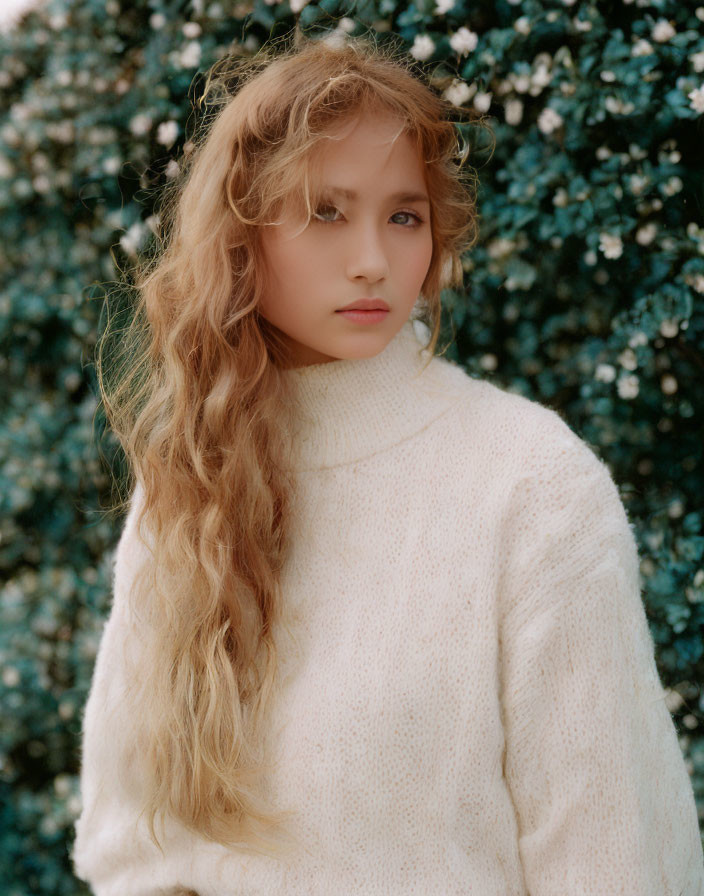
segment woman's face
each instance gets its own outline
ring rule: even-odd
[[[407,134],[398,134],[401,122],[384,111],[349,119],[332,133],[341,139],[325,140],[318,152],[316,172],[326,190],[313,218],[307,223],[290,210],[276,223],[263,226],[262,245],[267,271],[268,288],[260,306],[260,314],[283,333],[291,351],[293,367],[344,359],[369,358],[381,352],[408,320],[428,270],[432,253],[430,209],[422,159]],[[390,310],[379,322],[359,322],[339,313],[340,309],[361,298],[382,299]]]

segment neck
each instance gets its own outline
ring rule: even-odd
[[[437,377],[439,360],[430,358],[416,334],[413,323],[409,319],[383,351],[371,358],[334,361],[285,370],[284,374],[290,381],[296,401],[296,422],[293,470],[310,470],[350,463],[384,450],[413,435],[450,406],[453,399],[444,394]]]

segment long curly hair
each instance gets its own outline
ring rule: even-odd
[[[291,45],[264,48],[250,58],[223,58],[209,71],[203,100],[209,109],[179,160],[180,174],[163,196],[156,252],[134,261],[134,300],[128,327],[110,319],[99,343],[96,364],[103,408],[128,460],[131,500],[147,554],[128,591],[129,611],[141,648],[130,676],[135,723],[132,741],[143,777],[140,786],[152,839],[158,844],[154,819],[170,817],[208,839],[247,850],[276,852],[287,847],[279,836],[290,813],[266,799],[265,714],[277,678],[276,628],[283,618],[279,576],[287,555],[295,482],[289,463],[296,406],[283,370],[289,364],[281,335],[257,312],[266,280],[260,241],[261,231],[291,200],[313,210],[316,184],[310,160],[327,131],[347,116],[379,108],[398,115],[423,158],[431,206],[432,258],[414,312],[432,333],[426,349],[432,357],[440,332],[441,288],[462,285],[461,255],[476,241],[475,173],[468,165],[456,124],[459,112],[418,73],[416,63],[391,42],[382,47],[367,37],[335,41],[299,37]]]

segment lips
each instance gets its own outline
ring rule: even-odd
[[[367,311],[378,310],[389,311],[390,309],[388,305],[382,300],[377,298],[365,298],[356,301],[338,310],[339,311],[345,311],[356,310]]]

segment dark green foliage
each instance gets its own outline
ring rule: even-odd
[[[298,24],[312,35],[344,27],[402,37],[439,89],[452,85],[457,101],[487,112],[496,140],[493,150],[484,131],[473,124],[461,126],[479,176],[480,240],[466,258],[466,289],[445,292],[444,339],[457,336],[447,354],[471,372],[556,408],[611,466],[633,524],[641,553],[644,595],[662,677],[694,784],[700,815],[704,814],[703,672],[704,668],[704,470],[702,466],[704,391],[704,183],[701,166],[704,65],[704,7],[672,0],[615,4],[594,0],[568,5],[557,0],[482,3],[458,0],[450,10],[432,0],[323,0],[292,10],[289,3],[170,2],[166,0],[54,0],[0,40],[0,375],[0,562],[3,582],[0,606],[0,879],[4,896],[85,893],[71,875],[68,854],[77,801],[79,719],[110,597],[112,553],[121,521],[105,512],[111,498],[109,472],[122,469],[116,445],[103,431],[91,358],[101,325],[101,296],[117,279],[123,261],[148,246],[156,190],[168,179],[189,132],[202,71],[229,48],[243,44],[247,53]]]

